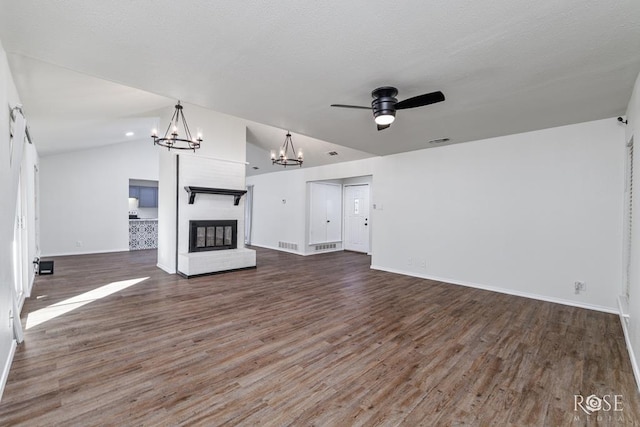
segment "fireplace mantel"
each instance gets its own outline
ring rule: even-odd
[[[234,196],[234,205],[238,205],[241,197],[248,191],[244,190],[238,190],[228,189],[214,188],[191,186],[184,186],[185,190],[189,193],[189,204],[194,204],[196,193],[206,194],[229,195]]]

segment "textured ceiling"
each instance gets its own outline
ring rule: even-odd
[[[640,70],[640,2],[636,0],[576,0],[419,1],[394,2],[369,0],[311,2],[289,1],[272,2],[252,1],[237,2],[145,0],[75,1],[0,1],[0,39],[9,57],[27,112],[47,108],[38,102],[39,83],[18,74],[29,74],[28,65],[49,64],[124,86],[122,103],[129,103],[139,90],[149,94],[127,117],[143,117],[166,97],[168,106],[176,99],[368,153],[382,155],[430,147],[428,140],[448,136],[455,143],[615,116],[625,112],[634,81]],[[369,105],[371,89],[385,85],[397,86],[400,100],[440,89],[447,97],[446,102],[416,109],[400,111],[392,128],[377,133],[370,112],[329,108],[332,103]],[[88,87],[68,85],[60,103],[92,90]],[[91,100],[97,105],[119,101],[100,95]],[[54,74],[41,76],[42,84],[55,85]]]

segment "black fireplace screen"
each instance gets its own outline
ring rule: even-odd
[[[190,227],[189,252],[209,251],[214,250],[233,249],[237,249],[237,220],[198,220],[198,221],[189,221]]]

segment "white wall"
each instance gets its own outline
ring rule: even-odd
[[[159,172],[158,217],[158,257],[157,266],[167,272],[173,274],[176,272],[177,263],[176,259],[177,255],[176,246],[177,239],[176,226],[176,207],[177,187],[177,156],[163,151],[160,153]]]
[[[635,177],[633,186],[635,194],[633,200],[633,230],[631,238],[631,259],[629,275],[630,282],[629,297],[629,311],[628,326],[623,322],[628,347],[637,381],[640,387],[640,373],[638,368],[640,352],[640,199],[639,195],[640,181],[639,177],[640,163],[640,123],[640,74],[636,81],[626,114],[628,122],[626,126],[625,143],[634,138],[634,173]]]
[[[376,268],[570,304],[615,312],[621,277],[623,180],[624,174],[623,128],[612,118],[603,120],[389,156],[382,159],[374,174],[376,202],[383,204],[383,211],[374,211],[375,228],[372,265]],[[587,291],[578,295],[574,294],[574,281],[586,281]]]
[[[154,147],[150,140],[141,140],[77,151],[40,158],[41,251],[43,256],[123,251],[129,251],[128,232],[128,193],[129,179],[158,180],[159,172],[158,147]]]
[[[247,185],[254,185],[253,196],[252,234],[251,239],[252,245],[275,249],[279,249],[278,242],[297,244],[298,250],[287,250],[285,251],[301,254],[310,254],[314,252],[308,244],[308,221],[307,214],[308,206],[307,183],[314,181],[324,181],[341,182],[345,179],[372,175],[374,165],[378,158],[370,158],[365,160],[341,163],[333,165],[310,168],[303,168],[282,170],[275,167],[277,172],[247,177]],[[370,178],[349,181],[350,183],[359,182],[371,182]]]
[[[253,192],[252,234],[251,239],[252,245],[275,249],[278,249],[278,242],[284,242],[298,245],[298,251],[287,250],[291,252],[301,253],[306,237],[304,233],[305,227],[306,186],[302,170],[297,169],[283,172],[266,174],[247,177],[247,185],[254,185]]]
[[[18,318],[19,314],[13,312],[15,295],[14,256],[13,246],[14,238],[14,229],[18,196],[18,178],[20,174],[20,168],[32,168],[37,162],[37,154],[31,146],[23,150],[24,139],[19,137],[17,132],[13,142],[10,137],[10,119],[9,110],[21,103],[8,64],[5,51],[0,43],[0,105],[4,110],[0,117],[0,198],[2,205],[0,212],[0,398],[4,388],[16,345],[14,338],[12,317]],[[27,221],[28,226],[32,226],[32,221]]]
[[[380,269],[603,310],[614,311],[621,281],[623,180],[624,170],[624,132],[615,118],[603,120],[347,163],[331,166],[258,175],[246,179],[254,188],[254,215],[252,241],[256,246],[276,247],[279,240],[305,243],[305,182],[373,174],[371,203],[383,208],[372,211],[372,267]],[[574,293],[573,283],[578,280],[587,282],[587,291],[578,295]]]

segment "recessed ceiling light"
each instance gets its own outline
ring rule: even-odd
[[[428,143],[433,144],[438,144],[448,142],[450,141],[450,138],[448,138],[444,137],[446,138],[441,138],[435,139],[428,141]]]
[[[130,131],[128,132],[127,132],[124,134],[128,137],[134,136],[134,132]]]

